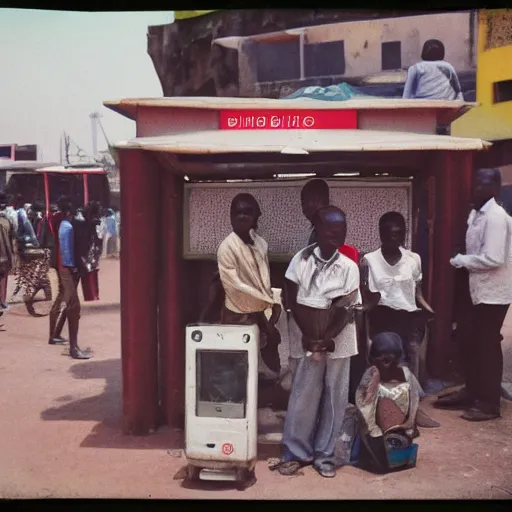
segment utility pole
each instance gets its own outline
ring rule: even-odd
[[[92,144],[93,158],[96,158],[98,153],[97,127],[97,125],[98,121],[101,116],[101,114],[97,112],[94,112],[90,114],[91,121],[92,137]]]

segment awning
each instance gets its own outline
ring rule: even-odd
[[[60,166],[52,166],[44,167],[36,169],[36,172],[47,173],[74,174],[106,174],[106,170],[100,167],[70,167]]]
[[[41,168],[46,167],[59,165],[56,163],[44,163],[36,161],[25,161],[17,160],[19,161],[8,160],[4,161],[0,160],[0,171],[13,172],[26,172],[35,171]]]
[[[402,151],[449,150],[481,150],[491,146],[491,143],[477,139],[413,133],[360,130],[249,130],[234,131],[214,130],[184,133],[176,135],[142,138],[137,138],[116,144],[115,148],[124,149],[130,148],[181,154],[261,153],[304,154],[323,152]]]
[[[259,34],[248,36],[231,36],[214,39],[211,43],[230,49],[239,50],[241,44],[246,41],[265,42],[269,43],[274,42],[279,42],[297,39],[300,38],[301,34],[306,33],[307,27],[302,28],[288,29],[283,31]]]
[[[233,110],[238,109],[291,109],[338,110],[349,109],[364,110],[373,109],[377,110],[422,109],[432,109],[442,112],[448,123],[460,116],[465,112],[479,104],[460,101],[428,100],[376,97],[352,99],[345,101],[325,101],[307,98],[289,99],[215,97],[214,97],[164,97],[160,98],[133,98],[118,100],[105,101],[104,106],[132,120],[136,119],[138,107],[165,108],[185,108],[218,110],[227,109]]]

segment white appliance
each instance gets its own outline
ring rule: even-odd
[[[193,324],[186,327],[186,394],[185,453],[188,463],[188,478],[206,480],[243,480],[249,478],[253,473],[257,457],[257,419],[259,330],[256,326]]]

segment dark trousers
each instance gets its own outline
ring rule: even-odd
[[[52,308],[49,316],[50,326],[50,338],[57,337],[59,338],[66,318],[68,322],[70,347],[73,349],[77,347],[78,328],[80,316],[80,303],[77,290],[79,281],[79,277],[67,268],[60,267],[57,272],[58,276],[58,294]],[[61,304],[65,302],[65,308],[61,315]]]
[[[425,329],[425,321],[422,312],[410,312],[403,310],[397,310],[384,306],[378,306],[369,312],[369,322],[370,338],[372,338],[377,334],[385,332],[393,332],[397,334],[401,337],[405,357],[405,361],[411,371],[419,381],[419,362],[420,348]]]
[[[467,328],[463,330],[467,335],[466,341],[461,352],[461,359],[466,379],[466,389],[470,396],[482,403],[483,407],[499,408],[500,402],[503,365],[503,356],[501,344],[502,338],[501,329],[509,307],[508,305],[498,305],[480,304],[472,307],[470,314],[466,316]]]
[[[7,294],[8,272],[4,272],[6,273],[0,273],[0,303],[5,306],[7,304],[6,299],[7,301]]]

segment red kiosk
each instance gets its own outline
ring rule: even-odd
[[[342,206],[348,217],[348,243],[364,254],[378,245],[378,217],[390,208],[404,212],[408,223],[409,245],[423,256],[425,294],[437,313],[429,341],[428,366],[430,375],[442,377],[449,373],[450,345],[453,318],[455,275],[449,261],[454,247],[463,234],[468,208],[474,153],[491,145],[483,140],[436,135],[437,124],[449,124],[474,105],[460,102],[382,99],[367,99],[332,102],[307,99],[283,100],[236,98],[154,98],[105,102],[107,107],[135,121],[137,138],[116,144],[120,162],[123,245],[121,256],[121,310],[124,432],[144,435],[163,422],[181,427],[184,414],[184,326],[198,320],[215,266],[216,245],[229,233],[229,201],[241,188],[255,194],[262,208],[261,230],[269,245],[273,287],[280,289],[287,261],[308,241],[307,225],[300,212],[300,191],[306,174],[325,178],[331,187],[331,202]]]

